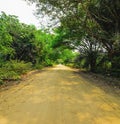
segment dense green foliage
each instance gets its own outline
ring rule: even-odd
[[[15,80],[20,79],[20,75],[25,73],[33,68],[38,69],[40,69],[45,66],[52,66],[53,64],[62,62],[67,64],[72,58],[73,54],[71,51],[71,50],[60,48],[55,48],[58,40],[58,36],[54,34],[54,35],[41,30],[36,28],[34,25],[29,25],[21,23],[16,16],[12,15],[7,15],[3,12],[0,16],[0,83],[4,82],[2,81]]]
[[[26,73],[26,72],[31,70],[31,63],[26,63],[22,61],[19,62],[14,60],[15,61],[11,60],[13,61],[4,62],[4,64],[0,69],[0,78],[1,82],[4,81],[8,81],[20,79],[20,75]]]
[[[52,34],[37,28],[33,25],[29,25],[21,23],[16,16],[12,15],[7,15],[3,12],[0,16],[0,83],[4,80],[14,80],[20,78],[20,74],[24,73],[31,68],[35,68],[39,69],[45,66],[51,66],[54,64],[62,63],[64,64],[71,65],[70,63],[76,67],[85,68],[93,72],[99,72],[109,74],[120,77],[120,12],[120,1],[118,0],[111,1],[107,0],[80,0],[82,1],[76,0],[54,0],[56,1],[50,0],[25,0],[36,4],[37,9],[36,14],[41,16],[49,16],[50,20],[52,20],[52,26],[59,25],[57,28],[54,28],[54,33]]]
[[[52,1],[54,0],[25,0],[27,1],[36,3],[37,11],[38,16],[42,12],[43,16],[44,15],[46,14],[50,16],[50,18],[54,20],[54,22],[59,20],[60,25],[59,29],[60,35],[61,33],[61,38],[58,39],[58,46],[59,44],[63,44],[65,45],[69,48],[73,48],[78,50],[79,52],[79,56],[78,56],[75,61],[79,64],[78,65],[74,64],[77,66],[84,67],[94,72],[110,73],[112,75],[120,76],[119,74],[120,70],[120,1],[118,0],[88,0],[58,0]]]

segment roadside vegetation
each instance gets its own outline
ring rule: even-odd
[[[43,16],[48,16],[53,22],[51,27],[56,27],[53,29],[53,33],[50,33],[46,30],[38,29],[33,25],[27,25],[20,22],[16,16],[12,15],[7,15],[3,12],[0,16],[0,77],[0,81],[1,83],[6,80],[15,80],[20,79],[20,75],[23,74],[32,69],[40,69],[45,66],[51,66],[55,64],[59,64],[59,63],[68,65],[74,67],[81,68],[85,68],[85,69],[95,73],[100,73],[109,76],[120,77],[120,12],[120,1],[118,0],[111,1],[107,0],[89,0],[91,1],[85,0],[80,1],[78,0],[59,0],[55,1],[51,0],[25,0],[31,3],[36,3],[36,13],[38,16],[43,13]],[[57,22],[60,23],[56,26]]]
[[[120,1],[118,0],[88,0],[59,0],[55,1],[51,0],[38,0],[40,1],[34,0],[27,0],[25,1],[36,3],[37,10],[36,14],[39,15],[43,12],[43,15],[48,15],[55,22],[59,22],[59,26],[60,25],[57,29],[58,35],[59,33],[58,42],[58,46],[63,46],[63,45],[71,49],[76,49],[79,53],[79,54],[75,60],[74,66],[82,68],[85,68],[90,71],[109,75],[117,77],[120,77],[120,12]]]
[[[0,16],[0,64],[0,84],[2,84],[6,81],[20,80],[22,74],[24,74],[33,69],[40,69],[46,66],[51,66],[59,62],[64,63],[70,62],[70,59],[72,59],[73,55],[72,51],[66,48],[67,49],[59,48],[54,48],[55,44],[56,35],[51,34],[36,28],[34,25],[29,25],[21,23],[16,16],[12,15],[7,15],[3,12]],[[63,54],[64,56],[61,55]]]

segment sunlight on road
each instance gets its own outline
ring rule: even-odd
[[[57,65],[56,67],[47,69],[42,72],[35,73],[35,74],[31,76],[26,80],[14,88],[14,87],[3,92],[1,92],[0,97],[0,124],[120,124],[120,98],[117,96],[113,95],[113,96],[105,92],[100,88],[95,86],[89,81],[83,77],[76,74],[74,69],[70,69],[70,68],[63,65]]]
[[[57,65],[56,64],[55,68],[52,69],[54,70],[73,70],[73,69],[68,67],[61,64]]]

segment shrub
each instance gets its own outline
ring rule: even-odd
[[[7,69],[9,71],[13,71],[18,74],[23,74],[30,70],[32,65],[31,63],[25,63],[24,61],[20,61],[20,62],[15,60],[11,60],[13,61],[10,61],[4,64],[3,68]]]
[[[0,80],[3,80],[1,81],[6,80],[16,80],[20,79],[20,75],[25,73],[29,71],[30,71],[31,67],[32,64],[30,63],[26,63],[23,61],[20,62],[15,60],[11,60],[13,61],[9,61],[5,63],[4,64],[0,69]]]
[[[17,73],[13,71],[8,71],[6,68],[6,70],[2,68],[0,70],[0,79],[1,81],[6,80],[15,80],[20,79],[20,77]]]
[[[0,85],[4,84],[3,83],[3,82],[0,78]]]
[[[49,59],[46,59],[45,62],[41,63],[44,64],[42,65],[46,67],[49,66],[53,66],[53,61]]]
[[[35,64],[34,68],[37,69],[42,69],[43,67],[43,65],[39,64]]]

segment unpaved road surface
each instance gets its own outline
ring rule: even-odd
[[[92,80],[76,73],[76,70],[60,65],[53,68],[48,68],[42,71],[29,76],[30,77],[23,81],[19,84],[9,88],[8,90],[2,91],[0,93],[0,124],[120,124],[120,99],[119,95],[112,93],[112,90],[108,92],[97,86]]]

